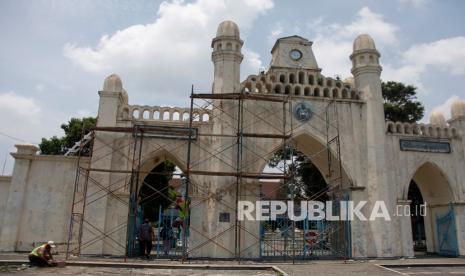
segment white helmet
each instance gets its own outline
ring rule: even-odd
[[[54,242],[55,241],[48,241],[47,244],[50,245],[51,248],[55,248],[56,246]]]

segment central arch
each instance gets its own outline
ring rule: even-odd
[[[281,258],[295,254],[298,258],[319,257],[335,258],[344,257],[350,257],[351,252],[350,239],[350,226],[348,221],[313,220],[308,218],[293,222],[284,214],[274,220],[270,219],[261,223],[260,231],[261,239],[261,258]],[[317,185],[317,190],[310,188],[310,194],[305,195],[301,200],[330,200],[333,205],[325,205],[324,209],[331,208],[333,215],[338,214],[341,200],[347,200],[349,196],[348,190],[352,183],[337,155],[337,148],[329,148],[322,140],[304,131],[302,131],[292,137],[289,144],[297,151],[310,160],[315,170],[313,181],[321,183],[318,178],[323,180],[323,186]],[[270,181],[260,181],[262,200],[291,200],[288,187],[282,184],[286,182],[274,183]],[[273,146],[274,150],[266,160],[270,160],[274,153],[283,149],[283,143],[277,143]],[[289,247],[290,244],[298,248],[290,255]],[[261,171],[265,172],[268,161],[261,165]],[[299,217],[299,207],[295,207],[294,214]],[[339,178],[339,183],[334,182],[335,178]],[[300,200],[294,203],[298,205]]]
[[[353,181],[348,171],[348,167],[345,163],[341,152],[341,167],[342,171],[340,173],[338,166],[339,161],[338,160],[337,149],[332,146],[329,148],[330,157],[328,157],[328,149],[327,144],[322,137],[310,133],[305,129],[294,134],[290,140],[292,141],[290,144],[310,158],[312,162],[318,169],[327,182],[329,181],[327,178],[329,174],[329,164],[331,164],[332,172],[337,174],[338,172],[342,177],[343,189],[346,189],[353,185]],[[275,152],[283,148],[283,144],[282,141],[276,141],[268,147],[272,149],[270,153],[265,156],[260,162],[258,168],[259,173],[263,172],[268,163]],[[331,157],[331,161],[327,160]]]
[[[184,174],[185,170],[185,165],[179,157],[163,149],[161,149],[147,154],[147,158],[142,159],[138,177],[136,208],[137,208],[137,214],[134,228],[137,234],[143,221],[147,219],[154,229],[153,251],[155,251],[157,256],[178,256],[182,255],[183,245],[182,243],[184,231],[188,234],[188,230],[183,229],[184,225],[189,225],[187,217],[185,195],[186,195]],[[187,223],[183,224],[185,217]]]

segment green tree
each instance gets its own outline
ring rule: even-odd
[[[424,113],[424,106],[417,100],[416,94],[417,94],[416,90],[417,88],[411,85],[406,85],[400,82],[389,81],[385,82],[382,82],[382,93],[384,100],[384,105],[385,119],[387,120],[396,122],[396,121],[412,123],[418,121],[423,117]]]
[[[318,169],[306,155],[291,146],[287,146],[286,149],[280,149],[273,155],[269,162],[269,166],[275,168],[284,166],[284,160],[286,160],[289,172],[294,175],[293,179],[295,183],[295,189],[294,194],[297,199],[308,199],[322,201],[326,201],[328,198],[326,193],[327,185],[325,180]],[[287,187],[287,194],[291,193],[290,187]],[[293,162],[289,161],[293,160]]]
[[[62,155],[77,142],[81,140],[82,133],[87,134],[96,124],[96,118],[92,117],[81,118],[73,118],[68,122],[60,126],[64,130],[65,134],[64,136],[59,138],[56,136],[54,136],[49,139],[43,138],[39,146],[42,155]],[[89,145],[87,145],[81,154],[84,155],[89,155]]]

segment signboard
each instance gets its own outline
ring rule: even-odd
[[[403,151],[417,151],[421,152],[442,153],[450,153],[451,151],[450,143],[448,142],[427,141],[425,140],[402,139],[401,139],[400,140],[400,149]]]

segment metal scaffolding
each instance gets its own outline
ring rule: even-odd
[[[133,127],[96,127],[91,130],[90,148],[91,156],[87,159],[82,158],[81,153],[86,144],[82,143],[77,153],[78,161],[70,221],[66,256],[85,254],[85,249],[99,242],[126,257],[137,256],[137,230],[141,217],[140,203],[154,200],[155,195],[163,197],[173,205],[180,204],[177,200],[166,196],[166,187],[160,190],[148,184],[153,194],[141,199],[138,188],[146,184],[141,174],[153,174],[152,170],[144,171],[141,163],[144,156],[143,148],[148,144],[169,150],[172,146],[166,141],[175,140],[186,147],[185,171],[181,174],[185,183],[182,198],[188,211],[180,226],[174,251],[170,250],[170,257],[184,261],[190,259],[192,254],[208,244],[214,244],[223,249],[240,262],[248,251],[258,247],[261,259],[274,258],[290,260],[326,257],[345,258],[350,257],[350,225],[346,223],[327,223],[320,227],[307,219],[302,222],[279,220],[269,229],[267,223],[260,223],[258,232],[247,227],[238,217],[238,201],[246,199],[262,200],[261,190],[248,187],[248,181],[275,180],[279,184],[275,189],[289,189],[289,200],[295,201],[296,195],[295,187],[296,183],[294,149],[297,145],[294,136],[296,129],[304,127],[305,123],[294,121],[293,104],[304,101],[303,97],[288,95],[264,95],[251,93],[209,94],[196,94],[191,87],[189,120],[184,127],[163,125],[152,122],[148,124],[133,123]],[[335,101],[327,99],[320,110],[312,110],[315,119],[324,121],[325,129],[313,129],[326,139],[326,145],[313,156],[326,155],[328,172],[324,175],[328,185],[319,194],[329,194],[332,199],[338,201],[348,197],[344,194],[337,106]],[[231,226],[211,236],[205,234],[190,223],[190,212],[211,199],[234,214],[234,221]],[[127,208],[127,221],[109,227],[98,225],[93,221],[86,219],[86,213],[92,205],[110,198],[114,202]],[[258,162],[266,161],[276,149],[261,148],[261,141],[280,141],[283,152],[282,168],[277,172],[254,172],[253,167]],[[202,131],[197,122],[201,109],[210,111],[212,124],[223,124],[227,132]],[[213,193],[206,187],[191,180],[196,176],[211,178],[212,184],[219,177],[226,177],[230,180]],[[97,164],[116,153],[126,162],[128,169],[123,170]],[[271,124],[264,116],[271,112],[267,104],[281,105],[279,124]],[[234,230],[234,251],[217,241],[222,235]],[[173,216],[159,212],[158,235],[161,222],[173,224]],[[203,239],[197,244],[189,243],[189,236],[193,233]],[[126,231],[126,243],[122,244],[114,235]],[[119,142],[99,138],[102,133],[114,135]],[[192,150],[204,153],[203,159],[192,160]],[[229,193],[234,194],[233,203],[217,195]],[[213,159],[222,169],[205,168]],[[259,124],[270,130],[266,132],[253,131]],[[281,231],[279,235],[269,230],[279,224]],[[159,251],[160,246],[158,239],[156,257],[163,257]],[[218,142],[213,147],[201,139]],[[318,193],[306,198],[310,200],[318,198]],[[84,229],[93,236],[84,237]],[[222,217],[219,218],[229,222],[229,215]],[[195,190],[196,202],[190,199]],[[290,159],[285,158],[290,148]],[[258,103],[260,108],[251,108]],[[106,179],[107,183],[101,183],[101,179]],[[291,233],[285,237],[283,231]],[[250,242],[245,243],[246,236]]]

